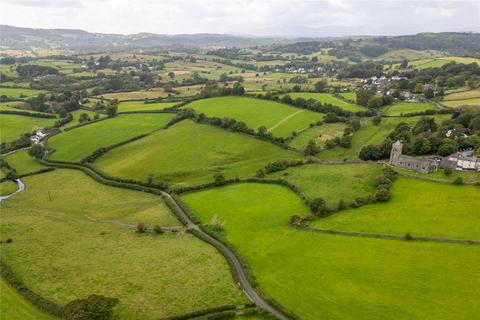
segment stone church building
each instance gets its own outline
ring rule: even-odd
[[[396,141],[392,146],[390,157],[390,164],[399,167],[407,169],[413,170],[424,173],[428,173],[437,172],[439,165],[439,161],[432,159],[421,157],[417,157],[405,155],[402,154],[403,145],[400,141]]]

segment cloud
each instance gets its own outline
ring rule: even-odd
[[[94,32],[117,33],[131,33],[146,32],[172,34],[183,33],[229,33],[259,35],[281,35],[281,34],[314,36],[329,30],[347,30],[354,33],[356,29],[363,34],[403,34],[430,31],[436,32],[443,31],[471,30],[480,31],[480,2],[475,0],[469,1],[412,0],[402,1],[385,0],[381,1],[356,0],[137,0],[133,2],[129,0],[0,0],[1,11],[0,16],[2,23],[18,26],[44,28],[63,28],[82,29]]]

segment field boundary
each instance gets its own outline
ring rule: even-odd
[[[335,230],[327,229],[317,228],[306,226],[295,225],[296,228],[306,231],[337,235],[349,236],[362,237],[384,239],[396,240],[415,241],[434,242],[451,243],[473,245],[480,245],[480,240],[461,239],[440,237],[422,236],[411,235],[409,232],[404,235],[393,234],[377,233],[368,232],[350,231]]]

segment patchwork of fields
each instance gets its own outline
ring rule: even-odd
[[[147,226],[179,224],[163,202],[161,197],[140,192],[101,185],[79,171],[56,170],[50,173],[24,178],[27,187],[25,191],[0,204],[2,216],[0,227],[2,240],[12,238],[14,242],[1,244],[1,257],[3,262],[8,264],[31,290],[62,305],[76,298],[83,298],[93,293],[116,297],[120,301],[116,309],[122,319],[157,319],[223,305],[245,303],[246,299],[233,281],[227,264],[221,255],[212,247],[188,233],[156,235],[152,234],[138,234],[126,227],[115,223],[101,223],[107,220],[118,220],[125,223],[145,222]],[[92,222],[89,216],[98,220]]]
[[[368,110],[364,107],[345,101],[331,94],[327,93],[313,93],[297,92],[293,92],[288,94],[293,99],[300,97],[306,99],[313,99],[325,104],[330,104],[339,107],[344,110],[353,112],[360,111],[364,111]],[[352,99],[352,95],[347,95],[348,99]]]
[[[315,123],[324,119],[324,114],[297,108],[284,104],[272,101],[243,97],[220,97],[218,98],[204,99],[195,101],[185,106],[185,108],[192,108],[198,113],[203,113],[209,117],[217,117],[221,118],[228,117],[245,122],[248,127],[255,130],[264,125],[274,136],[287,137],[291,135],[294,131],[298,132],[309,127],[309,123]]]
[[[51,126],[56,122],[57,118],[42,118],[19,115],[7,114],[0,114],[0,125],[2,129],[1,131],[0,140],[1,143],[8,142],[19,139],[22,134],[26,133],[30,133],[39,129]]]
[[[52,137],[48,141],[48,146],[56,151],[49,156],[52,160],[75,161],[79,161],[91,154],[96,150],[103,147],[107,147],[124,141],[130,139],[139,135],[148,133],[163,128],[174,115],[170,114],[133,114],[129,115],[121,115],[117,117],[100,121],[82,126],[69,131],[63,132]]]
[[[202,183],[213,182],[214,173],[220,172],[230,179],[237,177],[244,178],[251,177],[271,161],[281,159],[293,159],[302,158],[301,155],[283,149],[270,143],[241,134],[227,131],[219,128],[204,124],[197,124],[189,120],[184,120],[165,130],[159,131],[141,139],[111,150],[94,162],[95,167],[110,175],[133,179],[140,181],[145,181],[149,175],[153,175],[156,181],[163,180],[178,185],[193,185]]]
[[[474,318],[479,311],[476,301],[480,296],[476,288],[480,283],[477,273],[478,248],[474,246],[385,240],[329,235],[301,231],[289,226],[288,221],[293,214],[308,214],[308,209],[294,193],[282,186],[259,184],[238,184],[184,195],[182,199],[205,224],[216,215],[225,222],[226,231],[222,236],[233,245],[247,263],[250,270],[263,291],[283,306],[303,319],[401,319],[422,318],[449,319],[453,317]],[[436,184],[430,183],[430,189],[435,190]]]

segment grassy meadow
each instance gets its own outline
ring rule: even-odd
[[[366,111],[367,108],[348,102],[336,97],[332,94],[326,93],[319,93],[297,92],[293,92],[288,94],[293,99],[300,97],[306,99],[313,99],[325,104],[331,104],[335,106],[339,107],[344,110],[353,112],[360,111]]]
[[[22,175],[31,173],[36,172],[46,167],[39,163],[36,159],[32,157],[28,154],[28,150],[19,151],[10,154],[2,158],[7,162],[13,169],[15,169],[18,175]]]
[[[310,164],[294,167],[268,175],[269,178],[281,178],[298,187],[305,195],[309,199],[320,197],[324,199],[329,207],[335,208],[340,200],[344,200],[347,204],[352,202],[358,197],[365,197],[375,192],[374,179],[381,174],[381,165],[361,164],[344,164],[332,165]]]
[[[99,148],[109,146],[129,139],[142,134],[148,133],[160,128],[164,127],[173,116],[172,114],[133,114],[129,115],[120,115],[114,118],[105,120],[79,127],[69,131],[63,132],[48,139],[48,146],[56,151],[49,156],[52,160],[79,161],[92,153]]]
[[[219,97],[215,98],[197,100],[185,106],[185,108],[191,108],[210,117],[217,117],[221,118],[228,117],[245,122],[247,126],[255,130],[264,125],[274,136],[287,137],[291,135],[293,131],[300,131],[309,127],[309,124],[322,120],[325,114],[297,108],[277,102],[245,97]]]
[[[143,111],[149,111],[162,110],[173,106],[179,103],[177,102],[169,102],[153,103],[149,103],[147,104],[143,102],[145,101],[123,101],[125,102],[120,102],[118,106],[118,112],[122,112]]]
[[[30,133],[39,129],[51,126],[55,123],[57,119],[53,118],[42,118],[26,116],[22,115],[4,114],[0,114],[0,126],[2,129],[0,135],[0,143],[9,142],[20,138],[22,134],[26,133]]]
[[[480,98],[480,89],[476,89],[472,90],[468,90],[450,93],[443,97],[443,101],[456,100],[464,100],[476,98]]]
[[[0,182],[0,196],[3,196],[8,195],[14,192],[18,189],[18,187],[16,183],[10,180],[5,180],[7,181]]]
[[[408,232],[414,235],[432,236],[480,240],[480,223],[478,223],[478,213],[471,209],[480,207],[480,188],[473,186],[456,186],[452,184],[435,183],[404,178],[400,178],[395,182],[391,191],[393,196],[389,202],[367,205],[360,208],[343,211],[326,218],[317,220],[313,225],[327,229],[395,234],[404,234]]]
[[[356,92],[342,92],[340,93],[339,94],[339,95],[346,99],[350,101],[356,101],[357,97],[357,96]]]
[[[205,124],[197,124],[189,120],[185,120],[167,129],[156,132],[146,137],[114,149],[97,159],[93,164],[106,174],[145,181],[149,174],[153,174],[156,180],[164,180],[177,185],[189,185],[212,182],[214,173],[221,172],[228,178],[238,177],[242,178],[254,176],[256,171],[263,168],[268,162],[279,159],[291,159],[302,158],[302,156],[293,152],[285,150],[273,144],[241,134],[228,131]]]
[[[428,110],[434,110],[438,109],[432,104],[427,102],[422,103],[422,102],[404,102],[400,103],[389,105],[382,109],[383,113],[388,116],[400,116],[407,113],[422,112]]]
[[[188,233],[173,235],[138,234],[124,226],[99,222],[105,220],[116,220],[132,223],[143,221],[149,226],[179,224],[163,202],[161,197],[140,192],[101,185],[79,171],[57,170],[49,173],[25,178],[26,190],[2,203],[0,226],[2,240],[12,237],[13,243],[1,245],[1,258],[31,290],[60,304],[95,293],[120,299],[116,309],[122,319],[158,319],[227,304],[245,303],[246,299],[234,282],[227,264],[223,257],[212,247]],[[94,216],[98,221],[87,220],[86,215]]]
[[[349,148],[344,148],[337,146],[332,149],[324,150],[317,154],[318,157],[324,159],[336,160],[351,159],[358,159],[359,152],[363,146],[374,144],[380,144],[395,128],[400,122],[405,122],[413,127],[420,119],[421,117],[417,116],[415,117],[406,117],[384,118],[383,117],[379,125],[374,125],[370,119],[365,120],[361,129],[354,134],[352,140],[352,146]],[[442,121],[450,118],[450,115],[435,115],[434,118],[438,121]]]
[[[324,146],[325,141],[332,139],[336,137],[342,137],[343,133],[346,126],[344,123],[324,123],[320,126],[315,126],[307,129],[303,131],[293,138],[289,144],[289,146],[297,149],[298,150],[303,150],[307,145],[310,140],[314,140],[319,147]]]
[[[321,234],[301,231],[290,226],[288,222],[292,214],[306,214],[308,210],[304,203],[291,191],[282,186],[261,184],[237,184],[183,195],[182,199],[202,221],[208,224],[216,214],[226,224],[223,235],[236,249],[246,262],[261,289],[287,309],[306,320],[329,319],[449,319],[453,318],[474,319],[480,310],[476,301],[480,298],[478,270],[478,247],[453,244],[425,243],[362,238]]]
[[[71,112],[69,113],[71,113],[73,117],[72,121],[62,126],[62,129],[64,129],[72,127],[80,124],[79,119],[81,114],[86,113],[90,118],[92,121],[94,118],[95,112],[89,110],[83,109],[78,109]],[[100,114],[100,117],[104,117],[106,115]]]
[[[167,93],[163,89],[157,88],[158,89],[126,92],[106,93],[99,96],[103,98],[111,100],[112,99],[118,99],[119,101],[130,100],[139,100],[146,99],[162,98],[167,96]]]

